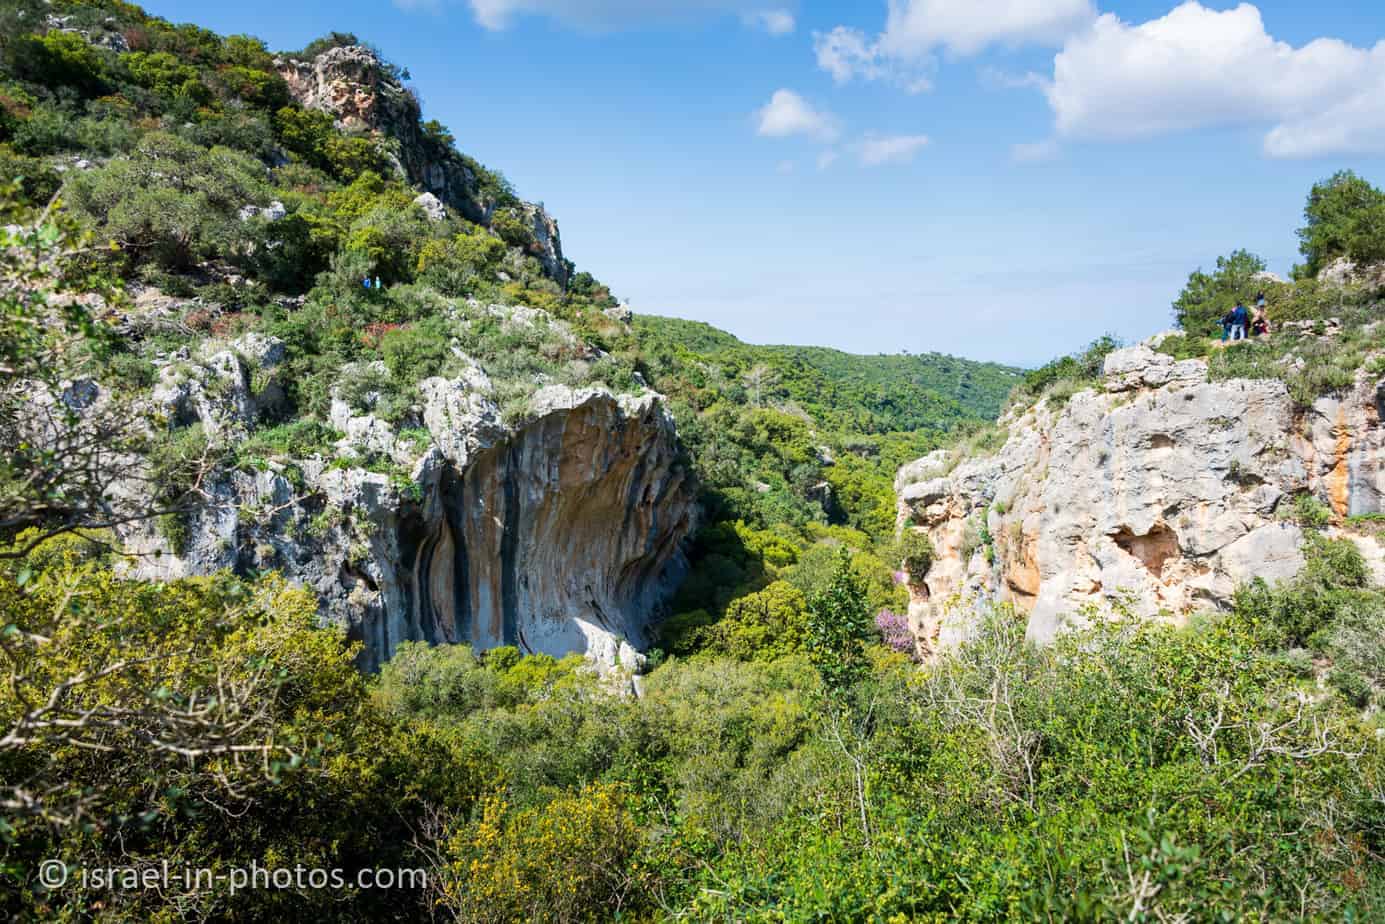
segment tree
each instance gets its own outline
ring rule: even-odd
[[[69,86],[86,96],[96,96],[105,86],[102,61],[93,47],[81,35],[55,30],[42,36],[26,35],[14,40],[8,50],[14,70],[29,81],[49,87]]]
[[[1314,277],[1331,262],[1340,257],[1369,259],[1373,254],[1366,251],[1382,249],[1374,242],[1373,231],[1379,224],[1379,211],[1385,204],[1385,194],[1352,171],[1338,171],[1329,179],[1314,185],[1308,197],[1304,212],[1305,225],[1297,231],[1305,263],[1294,271],[1301,279]]]
[[[763,407],[765,392],[771,391],[779,385],[779,376],[775,371],[765,364],[756,364],[742,375],[742,381],[749,394],[752,406],[759,408]]]
[[[844,547],[839,550],[836,564],[826,589],[812,596],[808,605],[807,634],[808,652],[830,692],[837,695],[842,694],[867,674],[870,666],[865,653],[865,643],[874,635],[865,586],[852,568],[850,555]]]
[[[170,269],[184,269],[209,257],[242,254],[251,232],[238,213],[245,205],[263,205],[268,199],[263,167],[253,157],[225,148],[205,149],[172,135],[154,132],[144,138],[131,158],[115,160],[101,169],[85,172],[72,181],[69,192],[73,206],[97,221],[101,233],[141,260],[151,259]]]
[[[122,295],[111,279],[92,263],[93,247],[56,200],[38,214],[15,203],[16,189],[0,189],[0,451],[0,539],[30,529],[28,541],[0,552],[0,559],[21,557],[46,537],[75,530],[101,528],[160,515],[168,510],[141,504],[132,497],[140,486],[150,487],[151,476],[140,455],[147,446],[146,429],[131,404],[98,382],[116,342],[113,332],[93,315],[92,306],[113,306]]]
[[[776,581],[763,590],[733,600],[728,607],[725,618],[713,631],[718,646],[731,655],[744,660],[771,660],[803,651],[806,633],[806,603],[801,591],[785,581]]]
[[[1228,256],[1218,258],[1215,273],[1208,274],[1199,269],[1191,274],[1185,287],[1173,305],[1173,312],[1177,323],[1188,335],[1206,337],[1219,333],[1221,319],[1240,301],[1246,301],[1254,297],[1258,284],[1254,277],[1268,266],[1262,258],[1243,249],[1234,251]]]
[[[227,576],[153,585],[116,578],[88,540],[67,536],[39,547],[20,568],[12,563],[0,570],[0,676],[8,695],[0,706],[0,835],[34,821],[61,828],[79,824],[102,826],[113,815],[141,813],[174,793],[160,791],[193,767],[201,778],[193,787],[210,802],[242,803],[257,781],[267,781],[300,756],[285,735],[275,736],[275,704],[282,666],[267,660],[276,631],[261,628],[271,624],[299,633],[314,632],[315,599],[275,577],[250,587]]]

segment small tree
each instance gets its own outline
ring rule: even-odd
[[[1379,210],[1385,203],[1385,194],[1352,171],[1339,171],[1329,179],[1314,185],[1308,197],[1304,213],[1306,225],[1297,231],[1305,263],[1294,271],[1301,278],[1313,278],[1334,259],[1344,256],[1359,260],[1369,258],[1373,252],[1381,249],[1373,243],[1372,231],[1378,224]]]
[[[807,645],[810,657],[831,693],[840,695],[864,677],[868,669],[864,644],[873,637],[874,629],[867,601],[866,588],[852,568],[849,552],[841,548],[832,576],[826,588],[810,598],[807,625]]]

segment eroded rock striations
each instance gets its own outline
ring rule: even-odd
[[[1320,398],[1310,409],[1296,407],[1283,383],[1271,380],[1209,382],[1204,360],[1177,361],[1142,344],[1110,354],[1101,388],[1077,394],[1059,408],[1046,401],[1002,418],[1008,440],[994,456],[964,460],[953,468],[945,451],[902,468],[897,481],[901,527],[927,532],[936,547],[937,559],[923,581],[911,588],[911,621],[925,654],[948,648],[966,636],[973,609],[959,603],[977,598],[1011,603],[1028,616],[1028,637],[1044,643],[1068,626],[1084,622],[1083,608],[1125,600],[1137,615],[1181,620],[1197,609],[1228,606],[1238,585],[1257,576],[1272,582],[1293,576],[1303,565],[1303,532],[1283,515],[1295,495],[1310,492],[1342,517],[1385,511],[1385,428],[1380,424],[1385,382],[1363,370],[1349,395]]]
[[[220,472],[203,486],[208,502],[185,520],[186,538],[178,549],[152,524],[134,524],[124,535],[136,577],[159,579],[217,572],[275,569],[318,594],[324,619],[344,625],[366,645],[365,667],[378,667],[406,640],[470,644],[481,650],[503,645],[560,656],[581,651],[600,665],[635,665],[663,598],[680,580],[686,565],[681,545],[693,525],[695,503],[671,418],[658,394],[627,395],[551,384],[531,396],[523,423],[503,424],[488,377],[475,367],[455,379],[433,378],[420,383],[425,441],[416,430],[406,438],[371,414],[334,400],[333,424],[345,434],[331,462],[321,456]],[[170,423],[200,423],[207,432],[234,440],[257,411],[258,401],[275,399],[273,367],[282,354],[271,337],[215,348],[166,366],[153,399]],[[353,453],[394,460],[394,475],[347,464]]]
[[[470,221],[489,227],[499,203],[493,193],[483,190],[473,169],[449,142],[423,131],[420,102],[373,50],[366,47],[353,45],[330,48],[309,62],[285,57],[275,63],[295,100],[304,107],[328,112],[346,132],[373,134],[391,142],[385,146],[402,178],[434,197],[435,202],[452,209]],[[538,259],[548,276],[565,287],[569,268],[563,254],[557,222],[539,205],[525,201],[507,205],[532,232],[530,254]],[[438,214],[431,203],[421,203],[431,216]]]

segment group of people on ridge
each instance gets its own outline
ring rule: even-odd
[[[1253,314],[1240,300],[1236,305],[1220,322],[1223,329],[1222,342],[1245,340],[1248,336],[1259,337],[1269,333],[1269,326],[1266,297],[1261,293],[1256,296]]]

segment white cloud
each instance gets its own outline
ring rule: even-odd
[[[973,55],[992,45],[1022,46],[1032,44],[1059,46],[1068,36],[1089,24],[1098,14],[1093,0],[889,0],[885,29],[873,40],[857,29],[840,26],[824,34],[815,34],[815,49],[819,66],[842,84],[852,79],[887,80],[913,93],[931,89],[929,75],[936,65],[935,54],[940,48],[959,56]]]
[[[943,46],[956,55],[974,54],[993,44],[1013,45],[1037,44],[1060,45],[1067,36],[1091,22],[1097,15],[1093,0],[898,0],[890,0],[886,28],[880,39],[881,53],[894,57],[920,56]]]
[[[788,26],[791,32],[793,21],[792,13],[782,9],[767,10],[763,0],[617,0],[467,0],[477,21],[487,29],[500,30],[509,26],[514,19],[525,15],[544,16],[571,26],[600,29],[618,28],[640,22],[685,18],[700,15],[738,14],[750,21],[755,19],[771,32]],[[406,8],[434,0],[394,0]]]
[[[794,15],[786,9],[764,9],[743,14],[743,20],[752,27],[761,29],[771,35],[778,36],[791,34],[795,30],[796,22]]]
[[[868,136],[856,145],[856,151],[863,166],[877,166],[889,164],[902,164],[912,162],[918,153],[931,142],[926,135],[901,135],[899,136]]]
[[[1054,113],[1056,131],[1060,137],[1103,140],[1132,140],[1183,131],[1229,126],[1266,126],[1264,149],[1272,157],[1300,157],[1347,153],[1385,153],[1385,41],[1368,50],[1332,38],[1321,38],[1297,48],[1268,35],[1258,8],[1247,3],[1226,11],[1215,11],[1190,0],[1161,18],[1133,26],[1110,14],[1103,15],[1087,30],[1070,38],[1055,58],[1053,76],[1042,88]]]
[[[801,96],[789,89],[780,89],[774,93],[769,103],[756,112],[758,134],[765,137],[785,137],[801,135],[829,143],[835,140],[839,134],[838,120],[829,113],[816,109]]]
[[[830,74],[838,84],[845,84],[854,79],[867,80],[887,80],[912,93],[924,92],[932,88],[932,81],[928,75],[935,63],[931,57],[923,57],[904,62],[887,58],[882,52],[878,40],[872,41],[860,30],[839,26],[827,33],[814,33],[814,49],[819,68]]]
[[[827,33],[814,33],[814,48],[819,68],[829,73],[839,83],[845,83],[856,77],[871,80],[884,75],[878,47],[860,30],[839,26]]]
[[[833,150],[826,150],[819,154],[817,160],[817,168],[820,170],[826,170],[836,162],[839,156],[837,152]]]

